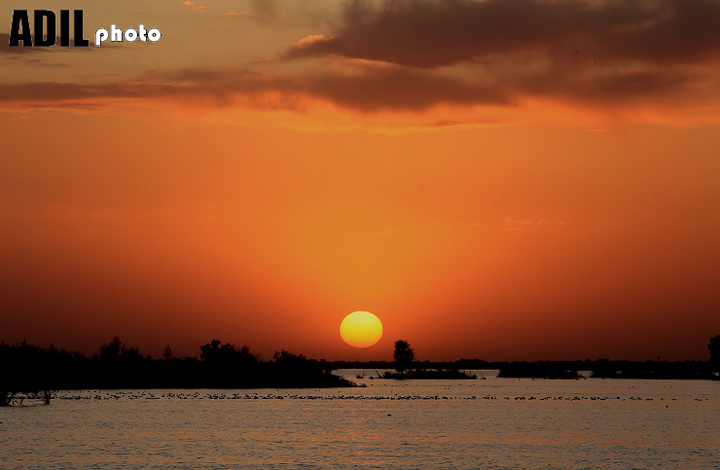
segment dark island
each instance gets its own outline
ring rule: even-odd
[[[476,376],[461,370],[455,367],[442,367],[428,363],[422,363],[414,361],[415,356],[414,351],[406,340],[396,340],[393,356],[393,366],[396,372],[386,371],[379,378],[401,380],[414,379],[456,380],[476,379]],[[431,367],[425,367],[426,364]]]
[[[116,336],[110,343],[101,345],[99,352],[91,356],[54,347],[41,348],[24,342],[14,345],[0,343],[0,406],[12,405],[26,398],[37,398],[49,403],[54,391],[90,389],[207,388],[313,388],[354,387],[355,383],[331,373],[332,368],[327,362],[310,359],[284,350],[276,352],[271,361],[264,361],[246,347],[214,340],[200,347],[200,357],[176,358],[167,346],[162,359],[154,359],[141,353],[137,347],[127,347]]]
[[[605,379],[635,379],[694,380],[720,380],[720,336],[711,337],[708,347],[711,357],[709,361],[633,361],[604,359],[567,361],[504,362],[500,361],[491,362],[478,359],[462,359],[450,362],[414,361],[414,351],[405,340],[400,340],[395,343],[394,361],[380,361],[360,362],[338,361],[330,363],[333,369],[359,369],[382,370],[395,369],[395,372],[378,373],[378,378],[399,379],[473,379],[473,375],[463,371],[480,370],[498,370],[498,378],[569,379],[598,378]]]

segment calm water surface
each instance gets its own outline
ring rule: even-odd
[[[63,392],[48,407],[27,402],[27,406],[0,409],[0,469],[23,468],[62,469],[72,468],[243,469],[613,469],[720,469],[720,382],[690,381],[583,380],[565,381],[500,379],[492,377],[473,381],[394,381],[362,379],[367,388],[320,390],[160,390]],[[340,371],[353,378],[357,371]]]

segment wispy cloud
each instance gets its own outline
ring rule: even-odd
[[[61,41],[60,37],[56,37],[56,46],[51,48],[43,47],[32,47],[21,45],[14,47],[9,47],[9,34],[5,33],[0,33],[0,54],[15,55],[15,56],[20,55],[24,56],[29,54],[36,55],[52,51],[55,52],[77,52],[91,50],[93,49],[89,47],[83,47],[79,48],[73,47],[75,43],[74,39],[70,39],[70,47],[60,47],[59,45]]]
[[[191,8],[196,11],[200,13],[204,13],[208,11],[207,10],[206,6],[197,2],[190,0],[185,0],[181,3],[184,5]]]
[[[542,227],[555,225],[562,226],[567,225],[567,223],[562,221],[554,222],[547,219],[539,219],[519,218],[505,217],[503,222],[501,225],[504,230],[517,230],[536,229]]]
[[[453,80],[422,71],[407,70],[402,68],[369,69],[359,75],[326,74],[310,77],[256,74],[248,72],[225,72],[194,69],[179,71],[168,74],[159,74],[139,80],[116,83],[85,84],[56,82],[41,82],[7,85],[0,85],[0,103],[29,103],[38,102],[58,105],[63,102],[104,98],[129,98],[142,99],[173,98],[181,100],[188,98],[207,99],[227,106],[239,101],[247,103],[249,98],[258,106],[282,106],[302,97],[324,100],[346,108],[368,112],[386,109],[424,110],[439,102],[462,103],[474,101],[505,104],[509,101],[502,93],[488,87],[459,83]],[[262,99],[262,94],[273,95]],[[433,94],[427,90],[436,90]]]
[[[135,80],[89,84],[57,82],[30,82],[22,84],[0,85],[0,103],[44,102],[49,105],[69,100],[91,100],[106,97],[145,99],[170,98],[181,100],[191,97],[205,100],[210,106],[226,106],[242,104],[251,106],[296,109],[297,100],[308,99],[322,100],[339,107],[360,112],[399,111],[421,112],[441,104],[464,106],[479,105],[510,106],[516,104],[522,95],[519,86],[525,84],[525,90],[533,90],[537,96],[577,99],[604,105],[615,103],[624,104],[667,92],[674,87],[682,87],[689,80],[681,76],[668,76],[662,81],[648,73],[635,73],[617,77],[599,78],[591,82],[593,86],[572,80],[564,81],[565,89],[558,89],[557,85],[530,82],[530,77],[519,77],[514,83],[508,79],[505,83],[476,81],[440,74],[430,70],[397,66],[377,67],[371,65],[360,65],[352,74],[328,70],[313,74],[301,75],[256,73],[248,70],[226,71],[191,69],[143,77]]]
[[[250,0],[252,18],[261,23],[268,23],[276,21],[278,18],[278,6],[275,0]]]

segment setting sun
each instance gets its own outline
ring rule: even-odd
[[[377,343],[382,336],[383,330],[382,324],[378,317],[371,313],[366,311],[356,311],[346,316],[341,323],[340,328],[340,333],[343,340],[348,344],[357,348],[367,348]]]

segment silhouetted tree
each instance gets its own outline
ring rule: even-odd
[[[143,356],[138,347],[131,347],[125,348],[122,352],[122,358],[129,361],[138,361],[146,358]]]
[[[55,392],[51,390],[39,390],[35,395],[35,397],[42,400],[44,404],[49,405],[51,401],[54,397]]]
[[[166,345],[163,351],[163,358],[165,361],[169,361],[175,358],[172,351],[169,345]]]
[[[124,346],[118,336],[114,336],[109,344],[102,343],[99,350],[98,358],[105,361],[115,361],[119,359]]]
[[[708,345],[708,349],[710,350],[711,360],[710,360],[714,367],[716,368],[720,367],[720,335],[710,338],[710,342]]]
[[[399,340],[395,342],[393,357],[395,368],[400,374],[411,368],[414,357],[414,351],[406,340]]]
[[[128,347],[120,340],[118,336],[115,336],[109,344],[101,344],[97,357],[102,361],[106,361],[109,363],[121,361],[137,361],[150,358],[144,356],[136,346]]]
[[[24,342],[12,346],[0,343],[0,391],[0,406],[20,405],[26,399],[42,399],[45,404],[49,404],[53,396],[53,391],[57,384],[64,356],[67,352],[56,349],[53,344],[44,349]]]

